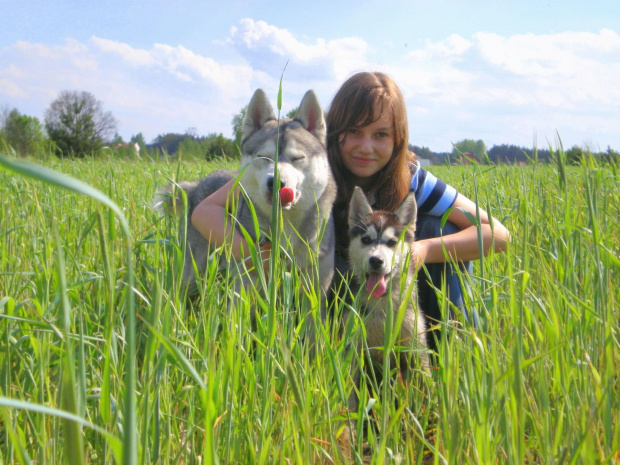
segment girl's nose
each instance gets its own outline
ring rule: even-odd
[[[365,154],[373,153],[372,152],[373,150],[371,138],[367,136],[363,136],[361,139],[360,144],[360,151]]]

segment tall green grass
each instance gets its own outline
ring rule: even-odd
[[[178,220],[160,216],[150,208],[155,191],[173,180],[198,179],[217,165],[192,162],[93,160],[48,160],[44,165],[97,189],[110,203],[90,192],[77,192],[8,170],[0,170],[0,461],[4,463],[303,463],[613,463],[620,460],[619,326],[620,180],[614,167],[589,164],[575,168],[561,163],[561,150],[556,166],[432,167],[431,171],[473,199],[511,230],[513,240],[508,252],[476,262],[467,306],[481,317],[478,327],[446,321],[436,369],[417,383],[394,382],[390,389],[377,385],[372,376],[363,378],[359,412],[347,412],[347,400],[353,387],[351,366],[364,362],[349,350],[348,339],[363,335],[363,323],[354,317],[339,331],[339,310],[317,328],[312,354],[303,337],[305,320],[299,316],[318,311],[319,296],[307,277],[278,263],[271,270],[271,293],[246,289],[236,294],[232,273],[217,273],[217,262],[211,261],[196,300],[187,302],[180,282],[184,245],[178,242]],[[360,434],[349,441],[341,434],[349,418],[357,418]],[[251,308],[259,311],[254,328],[250,319]],[[135,331],[129,317],[135,311]]]

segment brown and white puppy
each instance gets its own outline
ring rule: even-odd
[[[349,260],[355,283],[359,286],[358,296],[366,330],[366,345],[374,368],[381,371],[384,359],[385,331],[400,331],[393,344],[398,350],[390,356],[391,366],[395,366],[397,355],[401,373],[405,379],[412,364],[410,348],[419,351],[419,366],[428,367],[428,357],[426,353],[425,318],[417,304],[414,263],[410,256],[411,246],[414,240],[415,223],[417,211],[414,193],[410,193],[395,212],[381,211],[373,211],[362,190],[356,187],[349,206]],[[357,409],[357,395],[352,395],[349,402],[352,409]],[[359,371],[356,375],[356,383],[359,388]],[[392,328],[385,328],[388,321],[392,322]],[[387,312],[392,312],[390,320]]]

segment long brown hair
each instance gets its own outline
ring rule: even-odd
[[[340,136],[344,134],[345,139],[348,130],[357,127],[363,127],[379,119],[385,109],[391,110],[393,118],[394,147],[391,159],[384,168],[375,174],[371,184],[372,188],[366,194],[374,194],[376,208],[393,212],[403,201],[409,190],[411,179],[411,171],[409,163],[415,161],[415,155],[408,151],[409,134],[405,102],[399,88],[389,76],[378,72],[361,72],[352,76],[343,84],[334,97],[326,117],[328,158],[338,189],[337,199],[334,205],[334,217],[336,225],[338,252],[345,257],[348,244],[348,235],[340,232],[348,230],[348,207],[355,185],[354,178],[342,162],[340,151]]]

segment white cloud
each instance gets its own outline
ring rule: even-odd
[[[467,51],[472,46],[472,42],[456,34],[452,34],[447,38],[438,42],[426,41],[426,47],[423,49],[415,50],[409,53],[409,58],[415,60],[446,59],[457,58]]]
[[[508,36],[477,32],[469,40],[453,35],[442,41],[430,42],[409,54],[409,64],[417,70],[398,74],[410,104],[427,108],[431,116],[439,111],[445,114],[445,124],[462,128],[470,127],[470,138],[486,131],[497,134],[491,143],[502,143],[500,137],[520,143],[526,143],[536,131],[544,141],[545,137],[553,140],[556,130],[578,144],[590,137],[619,140],[617,135],[605,135],[608,125],[618,125],[620,95],[620,36],[611,30],[603,30],[598,33],[565,33],[541,35],[527,34]]]
[[[419,67],[426,93],[435,94],[439,100],[467,101],[524,106],[543,107],[573,110],[587,102],[596,102],[606,106],[612,101],[618,102],[620,95],[620,38],[614,31],[603,30],[598,33],[564,33],[549,35],[524,34],[505,37],[497,34],[481,33],[474,34],[471,41],[454,35],[443,41],[426,43],[425,47],[409,53],[410,62]]]
[[[547,105],[551,107],[573,110],[587,102],[606,105],[613,101],[617,103],[620,98],[620,36],[611,30],[602,30],[598,34],[588,33],[565,33],[550,35],[535,35],[531,34],[502,37],[495,34],[486,34],[480,33],[475,35],[476,47],[482,59],[497,71],[519,79],[518,92],[530,95],[530,99],[524,99],[527,103]]]
[[[7,79],[0,79],[0,95],[4,95],[12,97],[25,98],[27,97],[27,93],[21,88],[19,86],[17,83]]]
[[[341,83],[354,72],[362,70],[381,70],[393,76],[407,99],[413,143],[430,146],[433,150],[449,150],[450,143],[465,138],[484,138],[488,145],[499,143],[530,144],[535,132],[541,141],[554,138],[556,129],[567,136],[569,145],[587,140],[620,146],[617,128],[620,113],[620,36],[609,29],[597,33],[569,32],[542,35],[526,34],[507,36],[480,32],[467,37],[454,34],[437,41],[427,41],[413,51],[369,43],[362,37],[309,38],[261,21],[244,19],[231,29],[229,36],[211,46],[227,49],[226,59],[216,59],[182,45],[156,44],[144,49],[109,38],[92,37],[84,43],[71,39],[58,44],[45,44],[19,41],[0,49],[0,105],[6,103],[41,119],[45,109],[62,89],[90,90],[119,119],[124,137],[142,131],[148,140],[160,133],[196,127],[200,133],[219,132],[230,135],[230,119],[249,99],[255,88],[262,87],[274,98],[285,63],[289,62],[285,72],[284,112],[296,105],[306,89],[315,88],[325,108]]]
[[[115,54],[119,56],[126,62],[136,67],[145,66],[150,66],[154,64],[154,61],[151,55],[148,51],[134,48],[127,44],[121,43],[117,41],[95,37],[94,36],[89,40],[103,52]]]
[[[148,140],[163,132],[181,132],[190,127],[195,127],[203,133],[220,132],[231,135],[231,117],[245,105],[256,87],[275,87],[274,80],[245,64],[233,65],[217,62],[211,58],[200,55],[182,46],[155,44],[148,50],[133,47],[129,44],[93,36],[86,44],[70,39],[59,45],[19,41],[0,50],[0,104],[6,103],[41,119],[45,110],[62,89],[91,91],[120,121],[119,131],[127,137],[141,131]]]
[[[503,37],[496,34],[478,33],[475,37],[481,56],[490,63],[517,75],[530,76],[571,76],[590,66],[599,64],[604,55],[611,59],[620,57],[620,36],[611,30],[602,30],[599,34],[587,33],[563,33],[551,35],[540,35],[528,34]]]
[[[150,50],[138,49],[126,44],[111,40],[92,37],[91,41],[95,47],[103,52],[118,56],[124,61],[136,67],[154,67],[166,71],[184,82],[207,83],[216,87],[218,91],[230,94],[240,93],[248,94],[251,90],[251,82],[255,73],[248,65],[234,65],[220,64],[211,58],[199,55],[182,46],[175,47],[164,44],[154,44]]]
[[[317,38],[316,45],[307,45],[297,41],[291,33],[285,29],[281,29],[268,24],[264,21],[257,21],[247,18],[240,21],[240,28],[234,27],[231,28],[231,39],[236,43],[254,51],[264,49],[281,56],[288,57],[294,60],[302,62],[310,62],[326,55],[325,41]]]
[[[20,54],[25,58],[29,58],[33,60],[43,60],[52,62],[59,60],[68,60],[71,65],[85,71],[95,72],[97,69],[97,63],[89,53],[87,46],[73,39],[66,39],[65,44],[48,46],[42,44],[23,41],[16,42],[12,49]]]
[[[307,75],[310,69],[310,77],[333,78],[341,80],[348,76],[352,71],[365,68],[367,62],[368,44],[362,39],[358,37],[347,37],[327,41],[318,37],[313,44],[307,44],[298,40],[288,30],[275,27],[263,21],[257,21],[248,18],[240,20],[238,27],[232,26],[227,43],[233,46],[253,67],[265,72],[276,74],[282,70],[274,67],[274,63],[290,61],[291,67],[290,74],[297,76]]]
[[[86,46],[72,39],[68,39],[62,44],[49,45],[19,41],[0,50],[0,63],[8,63],[7,68],[0,66],[0,79],[5,81],[3,87],[4,91],[0,91],[0,99],[4,93],[16,99],[15,101],[38,102],[39,106],[48,105],[51,100],[62,90],[79,86],[83,88],[87,87],[86,77],[98,76],[99,71],[97,62]],[[6,89],[20,90],[16,93],[7,92]],[[36,116],[42,117],[43,110]]]

